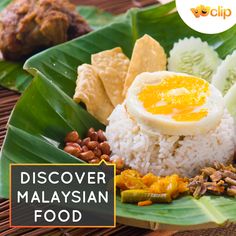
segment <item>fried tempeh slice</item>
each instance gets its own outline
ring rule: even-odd
[[[166,66],[167,60],[166,55],[164,50],[158,42],[154,39],[148,35],[144,35],[143,37],[137,40],[134,46],[134,47],[130,64],[127,75],[125,80],[124,91],[124,97],[126,94],[128,89],[131,85],[136,76],[143,72],[152,72],[166,70]]]
[[[106,125],[108,116],[110,115],[114,108],[109,99],[106,93],[103,85],[99,77],[99,76],[93,66],[86,64],[80,65],[77,70],[78,76],[76,83],[76,87],[75,92],[73,99],[78,103],[82,102],[86,105],[87,111],[100,121],[102,123]]]
[[[106,50],[92,55],[92,65],[96,68],[105,88],[105,90],[114,107],[115,106],[122,103],[124,99],[123,92],[124,84],[128,69],[129,65],[129,60],[127,56],[123,53],[121,47],[117,47],[110,50]]]

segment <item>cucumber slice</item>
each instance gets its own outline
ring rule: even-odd
[[[232,117],[236,120],[236,82],[228,91],[224,97],[225,104],[228,110]]]
[[[224,96],[230,88],[235,84],[236,80],[236,51],[235,51],[230,55],[228,55],[218,68],[212,79],[212,84],[216,87],[221,91]]]
[[[170,56],[168,59],[168,70],[170,71],[181,72],[200,77],[210,82],[211,82],[212,77],[215,72],[221,61],[217,53],[213,48],[209,46],[207,42],[204,42],[199,38],[190,37],[192,38],[186,38],[175,43],[173,48],[170,52]]]

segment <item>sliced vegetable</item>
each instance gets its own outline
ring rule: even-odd
[[[207,42],[203,42],[200,38],[189,37],[191,38],[186,38],[175,43],[173,48],[170,52],[170,56],[168,59],[168,70],[170,71],[181,72],[197,76],[211,82],[212,77],[215,72],[221,61],[217,53],[213,48],[209,46]]]
[[[152,201],[148,200],[144,201],[138,202],[138,206],[143,206],[152,205]]]
[[[175,174],[172,175],[164,177],[158,177],[158,179],[154,182],[152,184],[149,189],[150,192],[159,194],[162,193],[166,193],[170,195],[173,199],[178,197],[181,193],[188,191],[187,185],[188,183],[187,179],[182,178]]]
[[[230,55],[226,57],[226,58],[221,64],[218,68],[212,79],[212,84],[216,87],[221,91],[224,96],[230,88],[235,84],[236,80],[236,51],[235,51]]]
[[[124,203],[135,203],[149,200],[150,201],[153,203],[168,203],[172,201],[171,197],[170,195],[166,193],[158,194],[151,193],[145,190],[125,190],[121,192],[121,201]]]
[[[116,176],[116,186],[122,190],[133,189],[147,189],[148,187],[145,182],[145,180],[146,182],[148,177],[145,178],[145,175],[143,178],[141,175],[138,171],[130,169],[129,169],[122,171],[121,174]],[[148,176],[152,176],[152,174],[148,174]],[[157,178],[159,177],[154,176]]]
[[[234,118],[235,120],[236,118],[236,101],[235,103],[236,99],[236,84],[234,84],[228,91],[224,97],[225,103],[226,106],[229,112]]]
[[[133,203],[138,203],[139,206],[143,206],[150,205],[153,203],[162,202],[162,203],[166,202],[170,202],[174,199],[178,197],[180,194],[188,191],[188,181],[186,178],[182,178],[175,174],[166,177],[156,176],[151,173],[149,173],[143,176],[137,171],[132,169],[128,169],[121,172],[121,174],[116,176],[116,185],[121,191],[121,198],[122,202]]]

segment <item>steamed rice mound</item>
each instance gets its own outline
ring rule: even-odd
[[[191,177],[197,174],[201,168],[212,165],[216,161],[227,164],[232,161],[235,146],[234,133],[234,121],[230,114],[225,110],[224,114],[220,123],[216,129],[212,130],[205,134],[192,136],[171,136],[159,134],[160,135],[151,136],[148,134],[141,131],[135,120],[130,117],[126,110],[124,105],[118,105],[109,118],[109,124],[106,129],[106,136],[116,159],[116,155],[124,158],[125,164],[132,168],[137,170],[144,174],[151,172],[157,175],[165,176],[175,173],[184,176]]]

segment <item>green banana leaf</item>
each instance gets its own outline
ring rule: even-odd
[[[2,61],[0,56],[0,58],[0,86],[2,86],[15,91],[23,92],[28,85],[29,85],[33,78],[30,74],[23,70],[23,65],[22,63],[12,62],[3,60]],[[77,11],[86,19],[93,30],[99,29],[107,24],[111,23],[113,21],[118,20],[120,16],[114,16],[111,14],[98,9],[98,8],[91,6],[78,6]],[[4,9],[11,1],[12,0],[1,0],[0,5],[0,11]]]
[[[4,9],[11,1],[12,0],[1,0],[0,5],[0,11]]]
[[[231,38],[235,34],[236,26],[228,31],[217,35],[205,35],[197,33],[186,26],[182,21],[177,13],[169,13],[176,6],[171,3],[166,5],[153,7],[143,10],[132,9],[121,22],[114,23],[80,38],[52,48],[34,56],[27,61],[24,66],[35,78],[22,96],[14,110],[11,117],[7,134],[4,144],[0,161],[0,195],[8,198],[8,169],[9,163],[40,163],[44,162],[55,163],[68,163],[80,162],[80,160],[62,151],[61,147],[64,137],[68,131],[75,130],[83,137],[87,129],[92,126],[96,128],[105,128],[100,123],[72,100],[75,87],[76,69],[79,64],[90,62],[91,54],[118,46],[121,46],[125,53],[130,57],[136,39],[147,33],[160,41],[168,53],[174,42],[181,38],[192,36],[198,36],[207,41],[214,46],[222,58],[233,51],[236,47],[236,41]],[[140,207],[130,204],[122,204],[118,195],[117,198],[117,218],[119,222],[153,228],[161,227],[163,229],[177,229],[222,225],[228,222],[236,222],[236,199],[227,197],[205,196],[198,200],[188,196],[183,196],[169,204],[156,204],[144,207]]]
[[[104,11],[99,9],[99,8],[92,6],[79,6],[78,5],[77,10],[80,14],[80,15],[84,17],[92,28],[94,30],[98,29],[112,22],[120,17],[121,16],[115,16],[110,13]]]

